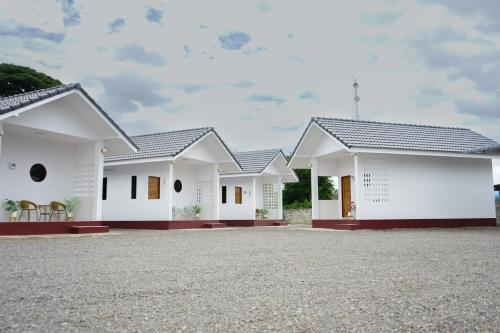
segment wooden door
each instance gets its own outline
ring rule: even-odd
[[[235,204],[242,204],[242,187],[235,187]]]
[[[148,199],[160,199],[160,177],[149,176],[148,179]]]
[[[351,176],[344,176],[342,177],[341,177],[342,205],[342,217],[348,217],[348,214],[350,210],[351,200]]]

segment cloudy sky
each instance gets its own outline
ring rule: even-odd
[[[129,134],[196,127],[213,126],[234,150],[281,147],[288,151],[294,146],[311,116],[352,117],[352,78],[360,81],[360,119],[384,121],[468,127],[500,142],[500,2],[495,0],[342,1],[338,0],[284,1],[130,1],[68,0],[2,0],[0,7],[0,61],[29,66],[59,79],[65,83],[79,82]]]

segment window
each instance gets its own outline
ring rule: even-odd
[[[222,204],[226,204],[227,202],[227,188],[226,186],[222,186]]]
[[[131,199],[136,199],[137,185],[137,176],[132,176],[131,179]]]
[[[107,200],[107,177],[104,177],[103,180],[102,196],[102,200]]]
[[[47,175],[47,171],[45,167],[41,164],[35,164],[31,167],[30,171],[30,175],[33,181],[37,182],[41,182],[45,179]]]
[[[235,204],[242,204],[242,187],[235,187]]]
[[[148,199],[160,199],[160,177],[149,176],[148,179]]]
[[[174,184],[174,188],[177,193],[181,192],[182,188],[182,182],[178,179],[176,180],[175,180]]]

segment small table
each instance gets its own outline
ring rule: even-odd
[[[39,213],[39,217],[38,221],[40,221],[42,220],[42,216],[46,216],[48,217],[44,220],[46,221],[50,220],[51,210],[51,206],[49,205],[38,205]]]

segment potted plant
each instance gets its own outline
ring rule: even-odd
[[[192,208],[194,215],[195,213],[195,218],[198,219],[200,218],[201,208],[199,205],[193,205]]]
[[[266,219],[267,217],[268,210],[266,208],[262,208],[261,211],[262,219]]]
[[[10,222],[14,222],[17,221],[17,212],[19,203],[13,200],[9,199],[5,199],[4,202],[4,210],[10,213],[9,220]]]
[[[356,204],[353,200],[350,204],[348,216],[349,218],[354,219],[356,214],[355,215],[356,211]]]
[[[72,197],[63,201],[65,201],[67,216],[68,221],[72,221],[73,219],[73,213],[76,207],[78,206],[79,202],[79,198],[75,196]]]

